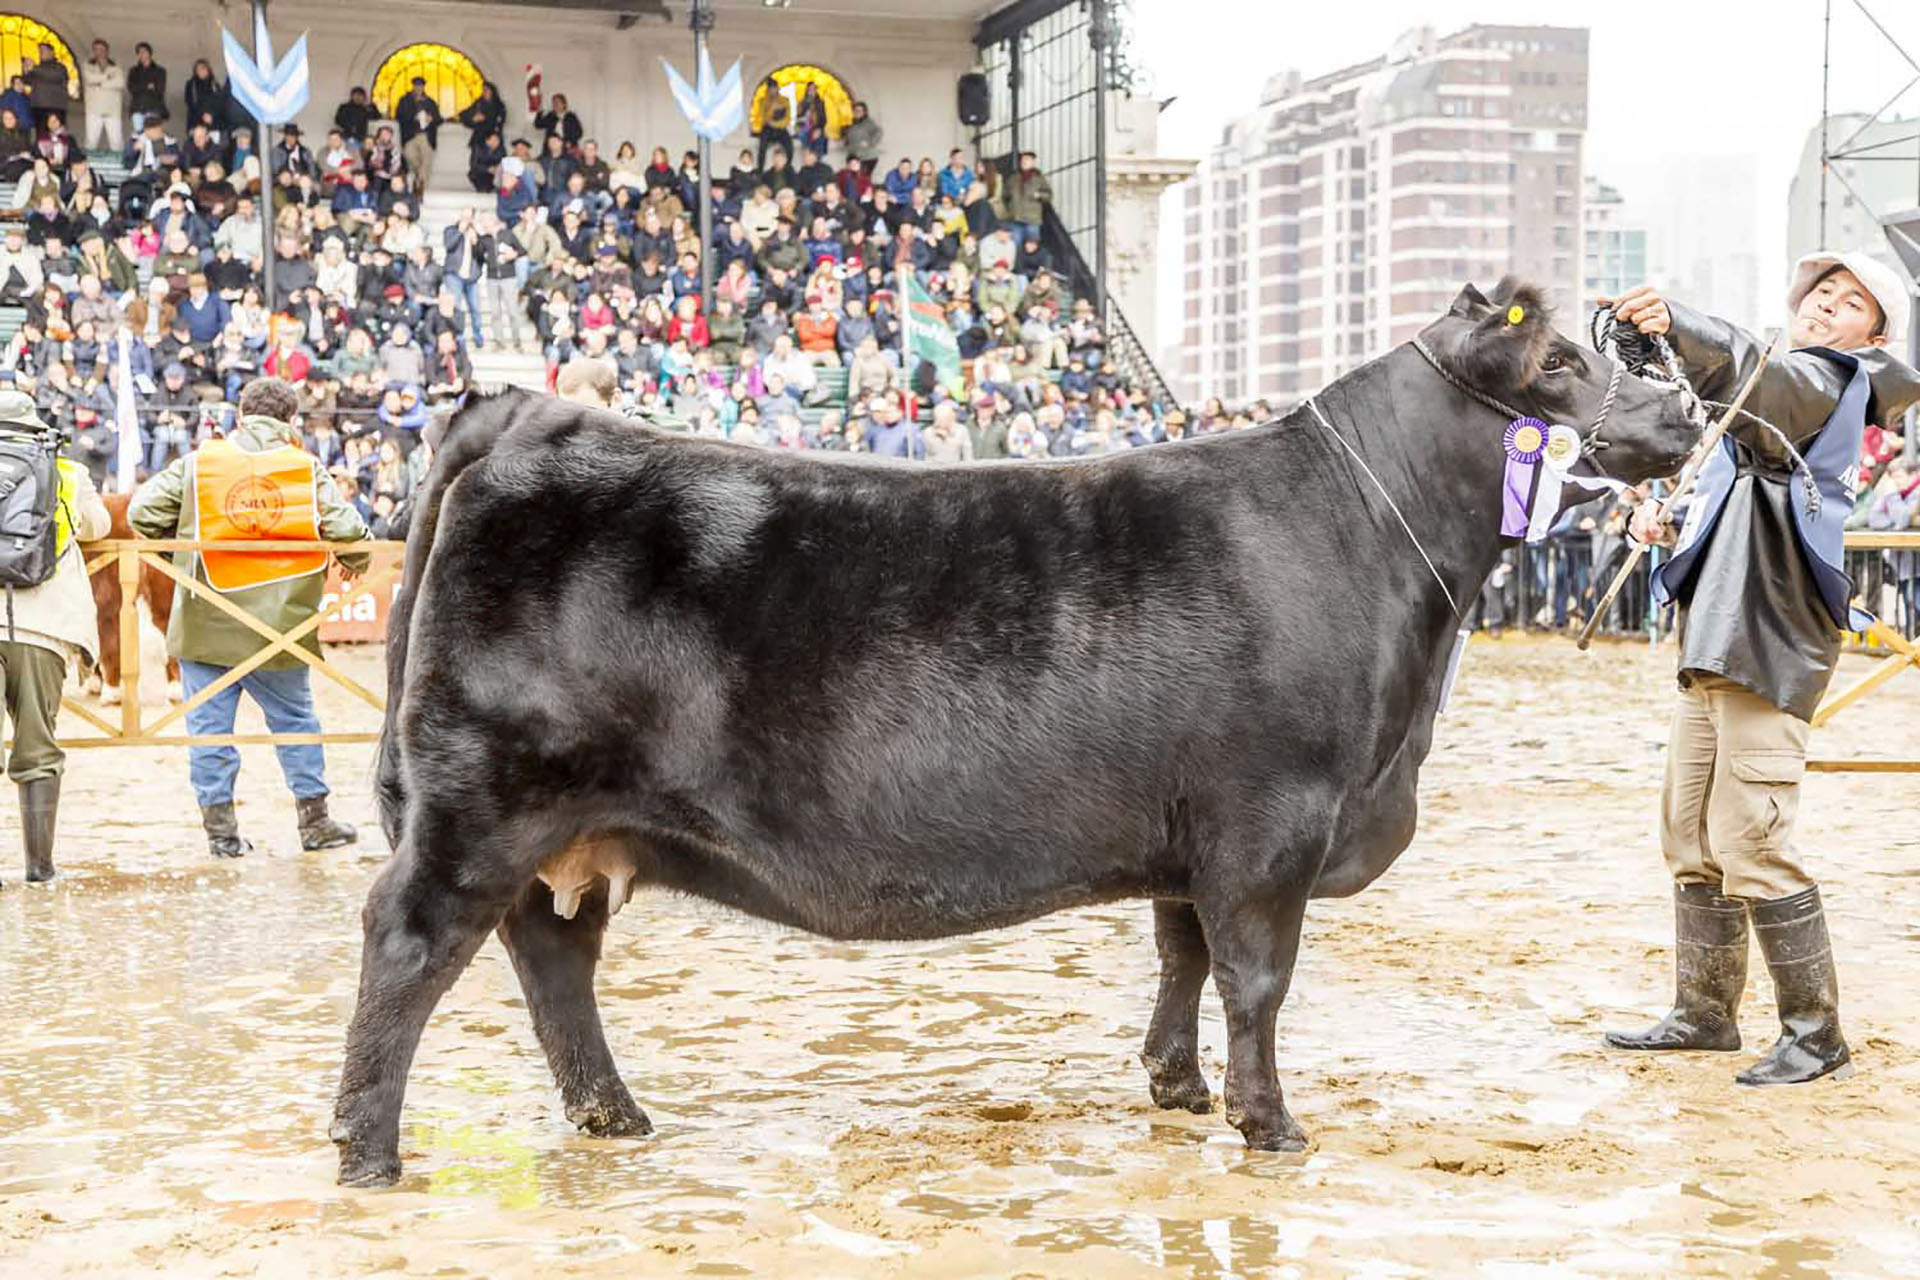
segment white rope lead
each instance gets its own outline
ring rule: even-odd
[[[1429,555],[1388,491],[1364,459],[1331,424],[1321,411],[1314,399],[1308,398],[1306,405],[1320,425],[1340,443],[1347,453],[1360,467],[1381,495],[1427,566],[1446,597],[1457,620],[1461,612],[1457,601]]]

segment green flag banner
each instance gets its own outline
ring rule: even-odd
[[[911,271],[901,271],[901,295],[905,302],[902,327],[906,361],[906,371],[910,377],[919,360],[926,360],[936,369],[938,382],[956,398],[964,397],[964,376],[956,337],[946,319],[942,308],[919,283]]]

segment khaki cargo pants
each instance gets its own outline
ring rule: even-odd
[[[1735,682],[1716,676],[1697,673],[1682,694],[1673,716],[1662,800],[1661,833],[1663,852],[1675,881],[1683,883],[1720,883],[1726,896],[1765,900],[1783,898],[1815,884],[1798,863],[1792,845],[1810,726]]]

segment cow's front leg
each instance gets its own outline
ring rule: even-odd
[[[1198,913],[1189,902],[1159,901],[1154,903],[1156,945],[1161,963],[1159,990],[1141,1055],[1154,1101],[1163,1109],[1184,1109],[1201,1115],[1211,1110],[1211,1095],[1198,1063],[1198,1027],[1199,1001],[1210,966],[1210,955]]]
[[[520,981],[534,1027],[561,1095],[566,1117],[586,1133],[598,1137],[642,1136],[653,1130],[649,1120],[622,1082],[604,1033],[592,984],[609,918],[608,885],[601,879],[584,895],[571,919],[556,914],[552,889],[535,878],[503,920],[498,931]]]
[[[400,1177],[399,1120],[409,1068],[428,1016],[508,907],[519,878],[503,889],[505,866],[488,866],[489,847],[460,839],[461,820],[451,813],[425,815],[413,813],[408,835],[372,886],[362,913],[364,940],[357,1002],[347,1037],[341,1079],[330,1136],[340,1149],[339,1182],[351,1186],[388,1186]]]
[[[1228,1122],[1241,1131],[1248,1146],[1257,1150],[1303,1151],[1308,1137],[1286,1110],[1275,1064],[1275,1022],[1290,983],[1297,954],[1306,900],[1305,888],[1275,894],[1232,897],[1201,908],[1212,959],[1214,981],[1223,1002],[1228,1034],[1228,1065],[1225,1083],[1225,1109]]]

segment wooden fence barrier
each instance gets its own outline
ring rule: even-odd
[[[362,597],[390,588],[401,574],[403,543],[390,541],[343,543],[295,540],[206,541],[174,539],[102,540],[82,545],[88,574],[115,561],[121,590],[119,626],[123,694],[118,725],[79,699],[63,696],[64,707],[104,735],[60,738],[66,748],[214,745],[288,745],[370,743],[378,739],[377,732],[270,733],[205,735],[161,732],[273,658],[288,653],[341,686],[384,715],[386,700],[323,658],[315,656],[298,643],[321,627],[330,610],[344,610]],[[195,596],[262,636],[264,647],[192,697],[146,721],[139,693],[141,654],[138,606],[141,568],[152,567]],[[331,606],[284,632],[274,629],[207,584],[174,565],[168,553],[210,551],[329,551],[337,553],[370,553],[374,559],[367,573],[350,582]]]
[[[1824,726],[1840,712],[1871,695],[1910,666],[1920,667],[1920,637],[1907,636],[1885,622],[1876,624],[1867,639],[1888,652],[1867,673],[1842,690],[1831,692],[1814,713],[1812,724],[1816,727]],[[1920,773],[1920,759],[1810,758],[1806,767],[1813,772],[1847,772]],[[1920,531],[1899,532],[1854,532],[1846,534],[1845,543],[1848,550],[1906,551],[1920,555]]]

